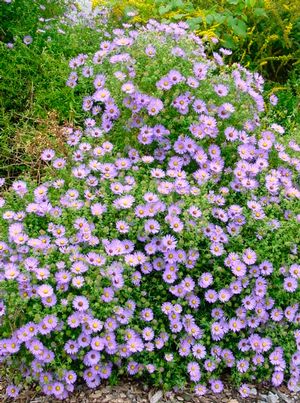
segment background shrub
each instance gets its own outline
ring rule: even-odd
[[[80,10],[73,3],[65,1],[37,1],[15,0],[10,3],[0,2],[0,67],[1,71],[0,92],[0,133],[1,145],[0,160],[0,175],[9,178],[14,178],[28,168],[28,164],[36,164],[32,154],[23,154],[21,160],[15,158],[32,138],[32,133],[43,131],[44,122],[47,118],[49,113],[55,115],[58,125],[68,122],[76,122],[80,120],[80,103],[75,101],[74,93],[65,84],[69,71],[68,63],[71,58],[79,53],[87,53],[95,50],[99,36],[99,27],[103,28],[106,20],[106,14],[105,10],[89,15],[81,15]],[[15,133],[18,133],[18,151],[15,147],[16,142]],[[24,43],[25,37],[30,37],[28,44]]]
[[[155,18],[164,21],[171,21],[186,20],[191,28],[196,31],[199,36],[218,39],[221,46],[234,50],[232,57],[233,61],[240,62],[251,69],[261,72],[265,78],[283,82],[287,80],[288,74],[298,62],[300,55],[299,51],[300,37],[300,16],[299,5],[297,1],[287,0],[231,0],[215,1],[151,0],[142,1],[136,0],[125,1],[115,0],[94,0],[93,5],[105,5],[111,7],[114,17],[123,20],[145,23],[150,18]]]

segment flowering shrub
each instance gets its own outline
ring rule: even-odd
[[[264,118],[263,79],[239,65],[227,66],[223,60],[230,51],[223,49],[211,59],[207,57],[200,38],[188,31],[185,23],[164,25],[151,20],[144,29],[135,32],[128,27],[114,30],[112,37],[100,43],[100,49],[92,57],[82,54],[70,61],[71,73],[66,85],[87,93],[82,105],[86,117],[83,128],[68,127],[64,129],[70,157],[61,157],[49,148],[42,153],[41,160],[48,168],[48,176],[38,185],[20,180],[14,182],[1,200],[0,285],[0,358],[10,372],[12,383],[7,390],[9,396],[17,396],[22,378],[38,383],[44,393],[62,399],[73,390],[76,381],[83,378],[90,388],[98,387],[102,380],[124,374],[147,376],[147,380],[167,389],[189,383],[197,395],[203,395],[209,389],[218,394],[223,389],[222,374],[228,373],[244,398],[249,394],[248,382],[270,380],[276,387],[286,381],[290,390],[296,390],[300,372],[299,281],[300,274],[295,236],[299,223],[299,190],[295,181],[300,165],[295,155],[300,147],[292,140],[287,151],[277,139],[284,131],[283,127]],[[269,101],[276,104],[275,95]]]

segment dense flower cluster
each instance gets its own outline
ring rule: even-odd
[[[285,129],[264,119],[263,79],[239,65],[228,67],[223,60],[229,52],[225,49],[208,57],[199,38],[188,31],[185,23],[165,25],[151,20],[146,27],[138,31],[126,26],[113,32],[91,58],[82,54],[69,62],[72,71],[67,83],[70,87],[82,86],[89,91],[82,106],[87,115],[82,128],[64,128],[70,151],[69,157],[58,156],[50,149],[44,151],[40,159],[49,167],[49,177],[37,186],[22,180],[15,181],[1,204],[0,280],[0,358],[10,369],[21,368],[22,375],[38,381],[44,393],[62,399],[73,390],[77,379],[82,377],[91,389],[116,373],[143,376],[166,388],[191,384],[196,394],[202,396],[209,390],[219,394],[223,389],[222,374],[226,371],[240,388],[241,397],[249,396],[248,382],[270,380],[276,387],[286,381],[290,390],[295,390],[300,379],[300,333],[299,288],[300,266],[297,262],[297,245],[294,238],[300,219],[298,212],[300,192],[293,180],[300,167],[300,160],[294,156],[300,147],[294,142],[289,143],[289,151],[276,139]],[[15,374],[15,383],[6,390],[9,396],[17,396],[20,379]]]

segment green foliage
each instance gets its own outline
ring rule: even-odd
[[[0,7],[1,24],[0,29],[0,41],[7,43],[9,42],[13,42],[17,36],[22,38],[27,35],[35,36],[37,29],[41,29],[44,24],[44,30],[58,18],[63,15],[69,0],[58,0],[54,2],[47,0],[43,2],[41,1],[13,0],[9,3],[1,0]]]
[[[285,85],[275,84],[271,82],[267,82],[265,87],[267,94],[275,94],[278,98],[278,104],[269,111],[269,118],[284,126],[286,131],[282,139],[283,144],[287,145],[290,140],[294,140],[300,144],[300,116],[299,112],[300,104],[300,82],[297,70],[295,70],[290,76]]]
[[[16,0],[11,3],[0,2],[0,69],[1,73],[0,88],[0,137],[1,141],[0,164],[0,176],[15,177],[28,168],[27,163],[32,164],[33,153],[25,154],[20,160],[16,157],[20,150],[25,150],[29,141],[41,132],[44,121],[48,119],[48,114],[54,111],[58,125],[68,121],[74,123],[80,120],[80,105],[74,101],[74,93],[65,84],[69,72],[68,61],[80,52],[88,53],[95,50],[99,36],[94,24],[102,19],[91,18],[84,23],[82,20],[73,21],[74,16],[79,15],[74,12],[68,18],[64,16],[64,12],[71,13],[66,1],[47,2],[39,1]],[[23,38],[29,35],[32,39],[32,43],[26,45]],[[39,7],[45,4],[45,10]]]
[[[300,7],[299,0],[224,0],[194,1],[170,0],[148,0],[144,1],[132,0],[124,2],[120,0],[94,0],[94,5],[103,4],[111,7],[114,15],[119,18],[128,19],[134,22],[147,22],[149,18],[155,18],[163,21],[168,20],[174,21],[186,20],[192,29],[197,31],[202,38],[217,38],[221,46],[234,50],[232,61],[241,62],[252,69],[259,71],[267,78],[277,81],[286,81],[289,72],[298,61],[300,56],[299,48],[300,40]],[[137,15],[128,15],[128,11],[137,11]]]

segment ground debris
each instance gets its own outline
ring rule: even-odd
[[[283,387],[276,389],[272,387],[264,389],[260,394],[257,390],[256,396],[251,396],[246,399],[242,399],[238,393],[229,385],[225,387],[223,392],[217,395],[210,393],[199,398],[188,389],[181,390],[177,392],[168,392],[164,394],[163,391],[152,388],[142,382],[134,381],[130,379],[125,379],[117,385],[111,386],[104,383],[96,390],[89,389],[83,385],[79,385],[73,394],[63,402],[68,403],[245,403],[255,403],[259,402],[264,403],[299,403],[300,401],[298,394],[291,394],[288,389]],[[32,390],[24,390],[17,399],[14,400],[15,403],[58,403],[62,401],[38,394]],[[12,401],[5,396],[5,387],[4,383],[0,381],[0,403],[8,403]]]

